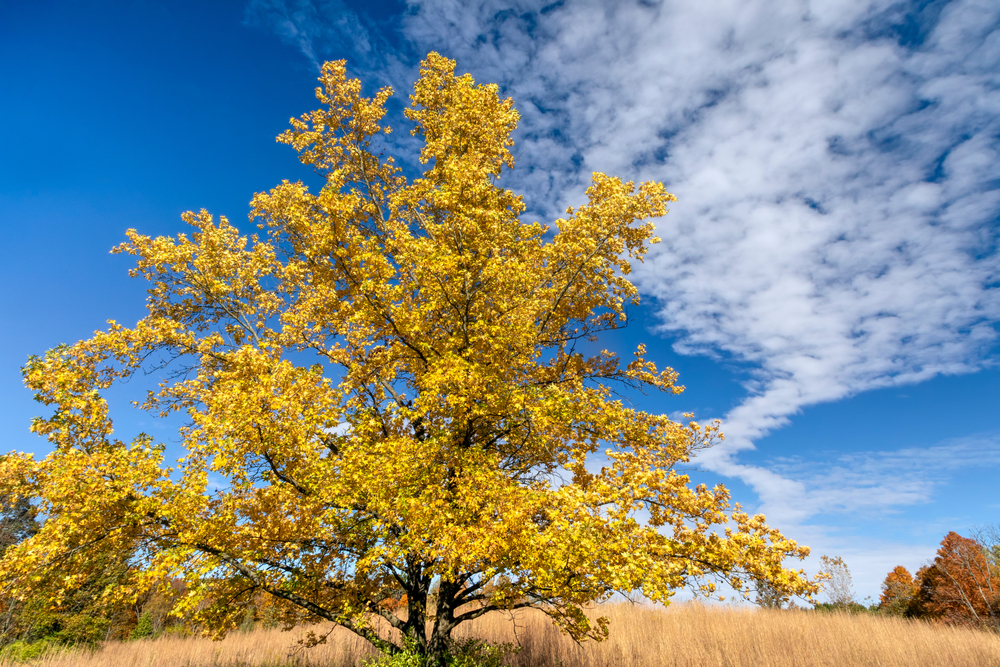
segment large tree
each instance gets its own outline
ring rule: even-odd
[[[623,388],[679,393],[674,370],[656,368],[641,345],[626,365],[610,352],[583,354],[598,333],[622,326],[638,292],[628,279],[631,261],[641,261],[671,195],[658,183],[631,184],[596,172],[583,204],[549,227],[521,222],[522,199],[497,185],[503,169],[515,165],[509,149],[519,114],[497,89],[454,74],[455,62],[431,53],[423,64],[406,115],[422,140],[423,175],[410,181],[378,147],[389,89],[365,99],[341,62],[324,64],[316,95],[324,107],[291,122],[293,129],[278,137],[326,179],[318,193],[290,181],[253,198],[252,213],[266,236],[246,238],[224,218],[186,213],[192,236],[149,238],[132,230],[117,251],[137,256],[136,274],[150,281],[148,316],[129,329],[114,322],[91,338],[28,361],[24,381],[54,413],[32,424],[55,448],[43,461],[22,454],[5,458],[0,478],[38,498],[47,522],[39,533],[11,550],[0,569],[26,595],[35,570],[55,561],[85,568],[87,549],[112,545],[135,554],[147,583],[181,577],[189,584],[179,608],[221,633],[244,616],[239,604],[264,591],[300,619],[339,623],[393,653],[402,635],[438,661],[456,625],[495,610],[538,607],[575,638],[604,636],[606,622],[589,623],[583,606],[635,591],[662,603],[685,584],[712,595],[719,580],[740,591],[761,581],[782,596],[815,593],[815,584],[782,563],[809,551],[729,503],[725,488],[695,487],[675,468],[718,437],[717,425],[682,424],[635,409],[616,392]],[[128,444],[114,438],[104,391],[117,381],[139,381],[150,372],[160,379],[140,407],[158,416],[185,415],[179,438],[186,451],[172,468],[164,465],[165,448],[142,434]],[[398,613],[386,601],[404,595],[407,607]]]

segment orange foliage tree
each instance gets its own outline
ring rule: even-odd
[[[409,182],[377,145],[390,89],[365,99],[341,62],[325,64],[316,95],[324,107],[302,117],[281,138],[326,179],[318,194],[288,181],[252,200],[266,238],[243,236],[223,218],[187,213],[194,234],[152,239],[131,230],[120,251],[138,257],[135,273],[151,281],[147,316],[131,329],[114,323],[91,338],[29,360],[25,382],[54,413],[32,425],[55,446],[43,461],[18,453],[0,461],[0,483],[38,499],[47,520],[39,532],[7,552],[0,573],[28,597],[36,571],[61,563],[63,588],[84,576],[91,544],[135,554],[142,588],[181,578],[187,583],[176,610],[220,635],[243,620],[245,607],[261,592],[310,619],[343,625],[391,653],[401,651],[371,620],[380,617],[439,663],[456,626],[491,611],[536,606],[576,639],[606,635],[606,620],[592,624],[582,609],[619,591],[666,602],[676,589],[691,584],[711,596],[718,580],[744,592],[750,582],[765,582],[781,596],[815,593],[816,584],[782,562],[809,552],[756,517],[730,507],[727,489],[695,487],[676,468],[718,436],[717,428],[638,411],[614,393],[623,386],[677,394],[676,374],[649,361],[641,345],[627,364],[608,351],[584,356],[581,345],[627,322],[626,306],[639,298],[627,274],[655,239],[652,222],[674,198],[658,183],[635,184],[595,172],[585,203],[549,226],[522,223],[522,198],[497,185],[503,169],[515,165],[509,147],[519,114],[497,89],[454,74],[455,62],[431,53],[423,64],[407,114],[423,141],[424,175]],[[165,448],[144,434],[129,443],[115,439],[104,391],[117,381],[140,381],[150,369],[161,373],[142,406],[154,416],[186,415],[179,437],[186,454],[172,466],[165,463]],[[406,614],[384,603],[405,593]]]
[[[910,608],[919,589],[918,585],[909,571],[904,566],[897,566],[888,573],[882,585],[882,591],[880,597],[879,610],[894,615],[906,615],[910,613]]]
[[[979,541],[963,537],[954,532],[949,532],[942,541],[934,560],[930,565],[920,569],[917,574],[918,592],[916,602],[918,615],[928,616],[956,624],[971,624],[987,627],[1000,628],[1000,573],[990,551]]]

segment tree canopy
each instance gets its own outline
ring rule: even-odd
[[[284,607],[289,619],[330,621],[349,628],[391,653],[405,634],[424,652],[440,656],[457,624],[492,611],[536,606],[575,638],[605,636],[606,622],[590,623],[581,608],[623,591],[666,603],[684,585],[711,596],[721,580],[741,592],[760,581],[781,596],[813,594],[817,585],[782,561],[809,553],[755,516],[731,506],[726,488],[696,486],[676,468],[719,437],[717,424],[680,423],[636,409],[618,393],[623,389],[678,393],[677,374],[648,360],[643,345],[626,364],[611,352],[583,353],[600,333],[623,326],[639,292],[628,279],[631,261],[642,261],[671,196],[659,182],[636,184],[595,172],[584,203],[550,226],[522,223],[523,199],[498,185],[503,169],[515,166],[510,148],[519,113],[494,85],[477,85],[469,75],[456,76],[454,62],[432,52],[423,63],[406,114],[422,144],[423,175],[410,181],[379,145],[389,88],[366,99],[342,61],[324,64],[316,95],[323,107],[294,120],[279,138],[326,179],[318,193],[291,181],[254,196],[251,215],[263,233],[249,237],[205,211],[183,215],[194,233],[153,239],[131,230],[116,251],[136,256],[135,274],[149,281],[148,315],[131,328],[114,322],[91,338],[28,360],[24,382],[52,412],[31,426],[55,447],[46,458],[14,453],[0,462],[3,491],[37,498],[45,523],[38,533],[9,550],[0,573],[22,596],[31,593],[33,572],[59,564],[68,578],[46,594],[58,599],[88,565],[88,548],[132,553],[143,586],[183,577],[187,585],[179,608],[220,635],[240,620],[240,604],[263,591]],[[181,413],[183,457],[168,465],[165,447],[144,434],[127,443],[115,438],[105,392],[113,383],[159,378],[138,407],[162,418]],[[109,587],[104,596],[128,596],[134,589]],[[405,612],[383,602],[404,597]]]
[[[916,584],[918,588],[913,605],[915,615],[927,616],[955,624],[969,624],[995,630],[1000,628],[1000,569],[996,552],[980,539],[970,539],[951,531],[943,538],[934,560],[928,565],[918,570]]]
[[[904,566],[897,566],[887,574],[883,582],[879,603],[879,608],[893,615],[905,615],[910,612],[910,608],[919,590],[919,586],[909,571]]]

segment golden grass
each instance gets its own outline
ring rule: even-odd
[[[513,616],[493,614],[461,628],[459,635],[522,645],[522,652],[509,658],[512,667],[640,667],[868,667],[971,667],[1000,665],[1000,637],[984,632],[884,617],[716,608],[687,603],[666,610],[630,605],[606,605],[594,612],[611,618],[611,636],[606,642],[578,645],[559,633],[541,613],[528,611]],[[162,638],[122,644],[109,644],[94,654],[76,653],[49,656],[32,663],[40,667],[245,667],[288,665],[315,667],[346,667],[375,652],[351,635],[338,629],[326,644],[289,657],[289,652],[306,630],[287,632],[267,630],[233,634],[220,643],[198,638]]]

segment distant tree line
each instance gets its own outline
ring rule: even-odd
[[[970,538],[950,531],[942,540],[934,561],[920,568],[913,576],[904,566],[898,566],[888,573],[883,583],[879,606],[880,610],[893,615],[934,620],[949,624],[973,626],[1000,631],[1000,528],[995,527],[975,532]]]
[[[822,556],[824,588],[830,602],[815,604],[814,611],[837,611],[855,613],[871,613],[925,620],[947,624],[968,626],[1000,632],[1000,526],[976,531],[970,538],[950,531],[943,539],[934,560],[912,574],[902,564],[893,568],[884,579],[879,600],[868,606],[857,601],[851,586],[851,574],[842,558]],[[793,603],[769,593],[768,589],[760,588],[756,602],[763,607],[796,607]]]

